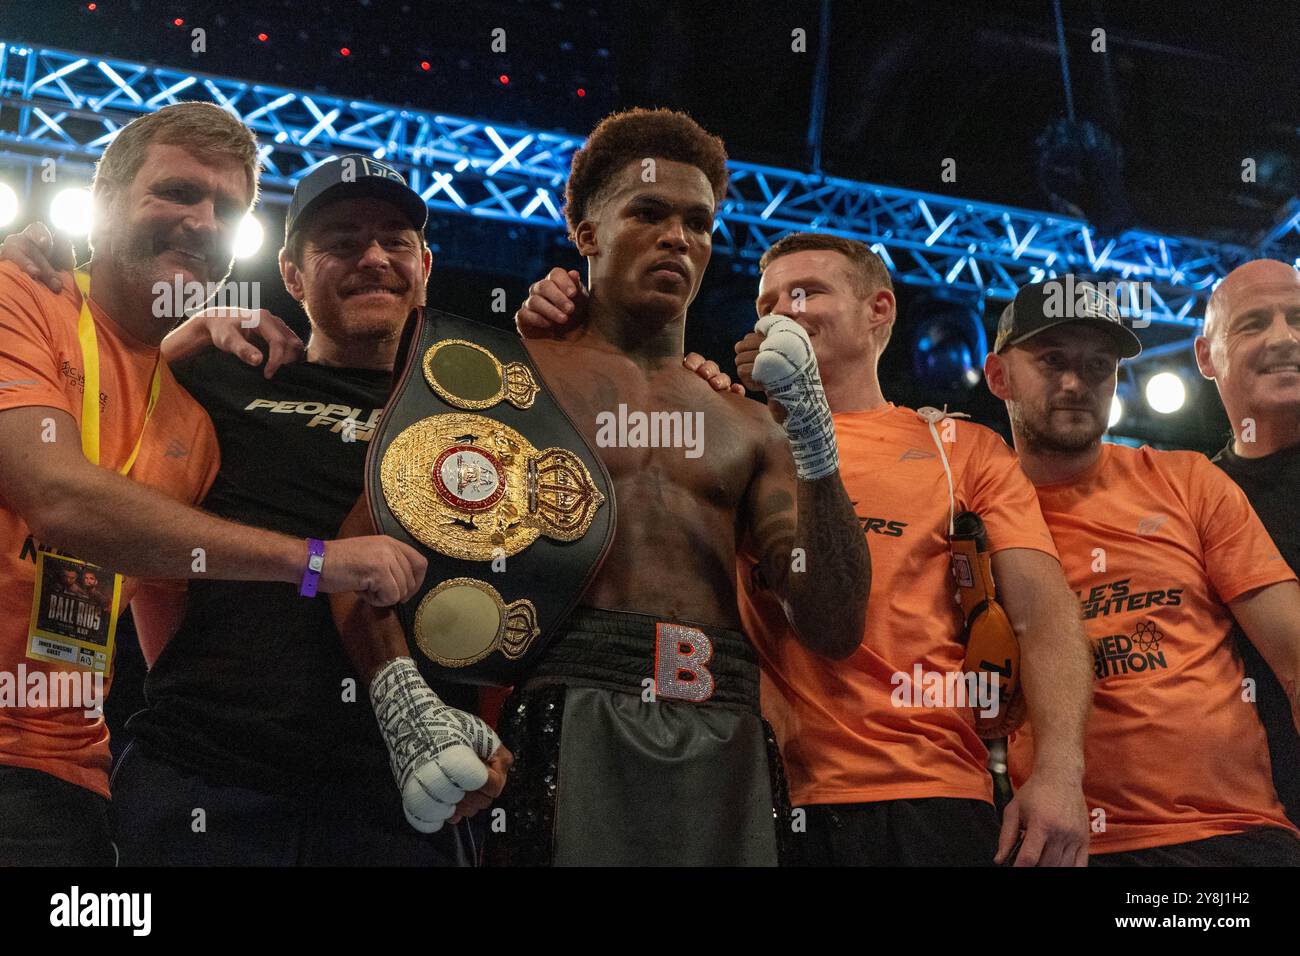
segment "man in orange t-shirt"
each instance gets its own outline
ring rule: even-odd
[[[175,319],[156,307],[155,284],[220,282],[229,270],[235,232],[256,194],[257,148],[249,130],[213,104],[187,103],[164,108],[128,124],[105,150],[93,185],[97,211],[85,322],[81,288],[70,282],[53,292],[10,263],[0,265],[0,642],[0,864],[112,865],[115,856],[107,824],[109,748],[98,697],[111,672],[115,618],[147,579],[208,577],[299,582],[309,557],[303,540],[222,521],[190,507],[203,497],[217,470],[218,456],[212,423],[166,368],[159,346]],[[413,592],[425,562],[412,548],[377,536],[330,543],[319,590],[362,590],[374,603],[391,604]],[[99,594],[116,594],[116,608],[97,608],[85,587],[92,575]],[[98,367],[98,401],[82,401]],[[79,587],[61,586],[75,570]]]
[[[757,310],[792,316],[810,334],[840,448],[841,476],[871,547],[873,581],[864,639],[848,659],[833,662],[808,651],[794,638],[785,612],[743,551],[737,563],[740,615],[762,661],[764,715],[775,725],[795,806],[803,807],[805,830],[797,834],[805,862],[815,865],[987,865],[1015,858],[1016,865],[1080,865],[1087,859],[1087,819],[1081,791],[1083,731],[1089,691],[1087,648],[1076,610],[1030,484],[1002,439],[981,426],[935,415],[935,431],[916,412],[884,401],[876,366],[892,330],[896,305],[888,270],[866,244],[828,235],[796,232],[780,240],[764,255]],[[975,731],[971,703],[925,690],[964,671],[963,619],[956,602],[948,542],[950,508],[979,512],[985,524],[999,593],[1022,645],[1022,684],[1029,711],[1046,731],[1032,780],[1008,806],[999,829],[984,745]],[[522,335],[551,335],[583,321],[583,291],[577,275],[554,270],[533,288],[515,320]],[[753,389],[752,365],[763,337],[755,332],[736,346],[739,377]],[[689,355],[685,362],[718,389],[731,384],[716,364]],[[945,461],[954,481],[951,500]]]
[[[68,669],[57,658],[79,665],[82,646],[48,637],[28,643],[37,553],[50,537],[35,530],[4,498],[0,513],[0,632],[0,671],[14,676],[15,692],[0,711],[0,786],[6,790],[30,775],[14,775],[10,768],[30,768],[107,799],[109,761],[108,732],[94,700],[48,700],[31,693],[40,682],[55,687],[49,676]],[[71,284],[57,295],[7,262],[0,272],[0,413],[20,409],[57,410],[75,420],[80,418],[84,381],[76,326],[81,304],[78,288]],[[158,400],[128,478],[187,504],[198,504],[215,476],[219,459],[215,435],[206,414],[177,383],[163,362]],[[158,350],[116,325],[92,299],[99,354],[101,415],[100,462],[115,468],[126,462],[139,436]],[[46,599],[81,602],[88,596],[79,583],[77,564],[62,569],[71,586],[45,588]],[[105,642],[88,674],[102,674],[104,693],[112,681],[106,630],[99,629],[91,643]],[[129,576],[122,580],[116,606],[123,608],[132,600],[140,582]],[[76,834],[101,815],[101,810],[85,809],[70,818]],[[0,838],[0,862],[20,862],[19,855]],[[95,514],[94,502],[84,502],[86,520],[102,522],[114,516]],[[73,794],[69,799],[94,809],[101,804]],[[79,679],[71,687],[95,687]],[[69,441],[79,442],[75,423]],[[22,684],[29,685],[27,694],[16,693]],[[111,579],[114,569],[111,565],[102,574]],[[45,556],[47,569],[55,558]]]
[[[1264,731],[1231,638],[1234,617],[1284,683],[1300,674],[1300,586],[1237,485],[1200,454],[1101,444],[1115,390],[1118,360],[1136,354],[1136,341],[1110,302],[1091,285],[1065,277],[1023,288],[1003,314],[986,373],[990,389],[1007,403],[1020,461],[1034,484],[1071,585],[1078,596],[1093,651],[1094,705],[1088,728],[1084,788],[1092,820],[1091,862],[1096,865],[1300,865],[1300,835],[1286,818],[1274,790]],[[1010,746],[1013,779],[1020,779],[1033,756],[1035,735],[1031,726],[1014,737]]]
[[[840,445],[842,477],[872,548],[873,579],[870,609],[862,643],[847,661],[821,660],[790,640],[784,613],[743,555],[740,564],[742,618],[759,651],[765,678],[764,711],[773,723],[787,767],[793,805],[806,809],[805,859],[813,865],[988,865],[1013,859],[1019,865],[1079,865],[1086,859],[1087,835],[1080,790],[1083,728],[1087,705],[1087,663],[1083,638],[1050,534],[1040,516],[1030,484],[1002,439],[985,427],[936,414],[934,430],[919,412],[884,401],[876,374],[877,363],[892,330],[894,301],[887,270],[866,245],[816,234],[793,234],[775,243],[764,256],[756,311],[791,315],[810,329]],[[956,599],[948,537],[950,509],[976,512],[984,523],[1000,600],[1022,645],[1022,684],[1029,710],[1048,728],[1049,743],[1029,785],[1007,809],[1000,828],[995,814],[985,746],[973,728],[972,701],[950,700],[922,689],[964,669],[963,617]],[[749,386],[757,333],[737,344],[738,372]]]

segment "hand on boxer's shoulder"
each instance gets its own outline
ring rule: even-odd
[[[733,383],[730,377],[722,371],[716,362],[706,359],[698,353],[691,352],[684,357],[683,364],[686,369],[694,372],[712,386],[716,392],[730,392],[741,395],[745,394],[745,387],[739,383]]]
[[[7,235],[0,245],[0,260],[12,261],[25,272],[57,293],[62,291],[63,282],[58,273],[72,270],[76,266],[72,241],[64,235],[54,236],[42,222],[37,221],[30,224],[20,232]]]
[[[582,283],[580,274],[575,270],[566,271],[557,267],[552,269],[547,276],[530,286],[528,296],[515,315],[517,332],[524,338],[555,338],[585,323],[588,299],[588,294]]]

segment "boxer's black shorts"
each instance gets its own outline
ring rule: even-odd
[[[758,711],[758,668],[756,655],[743,633],[704,625],[687,625],[707,637],[713,654],[705,666],[712,686],[707,699],[697,701],[664,696],[673,682],[656,682],[657,624],[681,625],[644,615],[579,607],[527,680],[507,701],[499,731],[516,758],[504,793],[495,806],[504,809],[504,832],[494,825],[486,838],[489,865],[778,865],[789,830],[788,802],[775,740]]]

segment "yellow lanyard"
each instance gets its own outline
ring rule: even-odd
[[[89,273],[79,270],[75,274],[76,282],[81,294],[81,308],[78,324],[78,335],[82,354],[84,375],[84,389],[82,409],[81,433],[83,454],[93,465],[99,465],[100,455],[99,354],[95,327],[89,306],[90,278]],[[161,383],[161,352],[154,367],[146,412],[140,433],[126,462],[118,471],[125,476],[134,464],[141,446],[144,433],[157,401]]]

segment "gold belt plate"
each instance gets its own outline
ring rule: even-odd
[[[523,657],[540,632],[535,604],[523,598],[507,604],[496,589],[486,582],[471,578],[461,577],[444,581],[425,595],[415,613],[414,637],[417,646],[429,659],[444,667],[457,668],[471,666],[496,651],[511,661]]]
[[[447,403],[460,409],[481,410],[491,407],[504,399],[522,411],[531,408],[540,388],[529,367],[519,362],[501,363],[491,351],[476,343],[460,339],[443,339],[426,349],[422,365],[427,384]]]
[[[454,413],[432,416],[414,423],[398,434],[384,453],[380,471],[382,488],[387,504],[404,528],[417,540],[437,553],[462,560],[487,561],[521,552],[542,535],[558,541],[574,541],[584,536],[605,499],[582,460],[569,450],[557,447],[538,450],[518,431],[484,416]]]

